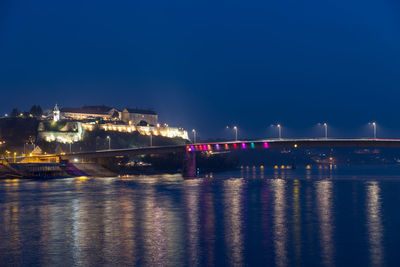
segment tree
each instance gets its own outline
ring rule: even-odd
[[[119,112],[118,111],[114,111],[112,115],[112,118],[115,119],[119,119]]]
[[[30,110],[30,114],[31,114],[35,117],[41,117],[43,113],[42,109],[40,105],[33,105]]]
[[[16,118],[14,117],[18,117],[20,113],[20,111],[16,108],[14,108],[11,113],[10,116]]]

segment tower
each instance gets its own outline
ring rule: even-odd
[[[53,121],[56,122],[60,120],[60,111],[57,104],[56,104],[53,111]]]

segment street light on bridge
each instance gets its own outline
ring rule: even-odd
[[[371,122],[370,124],[372,125],[373,129],[373,138],[376,139],[376,122]]]
[[[326,122],[322,123],[318,123],[317,125],[322,125],[324,128],[324,138],[327,139],[328,137],[328,126]]]
[[[325,139],[329,138],[328,137],[328,126],[326,122],[324,123],[323,124],[325,132]]]
[[[194,129],[192,130],[193,136],[193,143],[196,143],[196,130]]]
[[[237,126],[234,126],[233,128],[235,131],[235,141],[239,140],[238,139],[238,130]]]
[[[108,149],[111,150],[111,140],[110,136],[107,136],[108,142]]]
[[[281,130],[281,125],[279,124],[277,124],[278,131],[278,135],[279,139],[282,139]]]

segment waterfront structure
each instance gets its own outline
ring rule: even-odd
[[[61,116],[66,119],[77,120],[106,120],[104,121],[119,120],[120,118],[120,113],[117,109],[102,105],[104,106],[85,106],[81,108],[61,108]]]
[[[184,129],[176,127],[170,127],[166,124],[162,124],[158,123],[158,114],[152,110],[126,108],[122,111],[112,107],[104,106],[84,106],[80,108],[68,108],[70,107],[61,108],[56,104],[53,110],[49,115],[47,120],[43,121],[39,124],[38,135],[38,139],[44,140],[48,142],[55,142],[67,144],[71,144],[83,140],[85,131],[93,131],[98,130],[111,131],[125,133],[133,133],[137,132],[142,135],[155,136],[160,136],[170,138],[181,138],[189,141],[188,133]]]
[[[158,122],[158,117],[157,113],[151,110],[135,109],[129,108],[125,108],[121,113],[121,120],[126,123],[130,125],[139,126],[156,126]]]

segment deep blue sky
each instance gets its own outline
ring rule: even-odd
[[[0,113],[10,112],[13,107],[28,109],[35,103],[47,108],[52,107],[56,102],[63,106],[73,106],[103,104],[121,107],[150,107],[159,112],[161,120],[190,129],[195,127],[202,137],[221,135],[226,125],[238,124],[241,135],[261,137],[269,133],[268,126],[277,122],[283,123],[287,135],[306,135],[317,122],[326,121],[336,129],[336,135],[361,134],[368,121],[376,120],[387,136],[400,136],[400,5],[394,0],[358,0],[202,1],[134,1],[108,1],[0,0]]]

